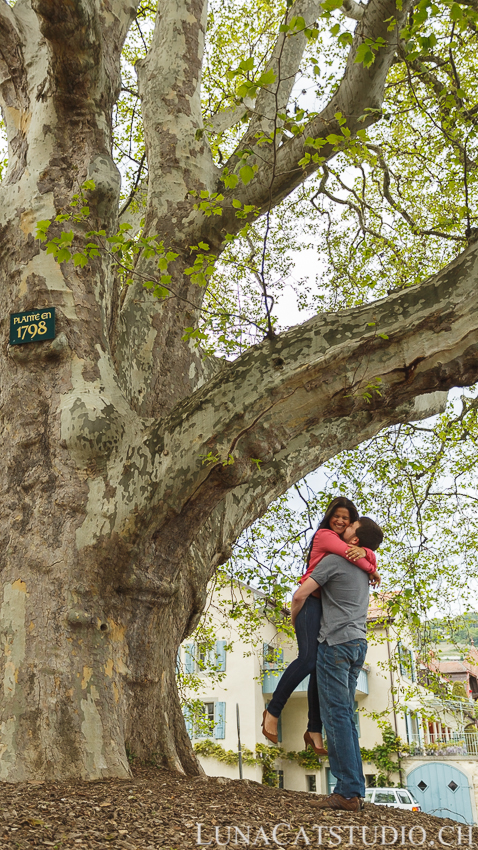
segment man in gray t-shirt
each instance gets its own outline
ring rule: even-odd
[[[339,555],[326,555],[296,592],[292,604],[292,617],[294,621],[306,598],[320,587],[322,603],[322,615],[318,641],[317,674],[321,714],[326,732],[330,768],[337,781],[333,794],[317,804],[319,808],[361,811],[365,787],[360,750],[354,716],[354,701],[357,679],[365,659],[367,649],[366,627],[369,593],[369,575]],[[375,550],[383,540],[383,531],[370,519],[362,516],[357,522],[350,525],[342,535],[344,542]]]
[[[369,597],[369,574],[352,564],[346,559],[334,554],[325,556],[314,569],[310,576],[321,588],[322,613],[319,642],[327,642],[329,646],[343,643],[356,639],[366,639],[366,621]]]

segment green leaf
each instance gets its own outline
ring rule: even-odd
[[[375,59],[375,57],[369,45],[364,43],[358,47],[355,58],[354,62],[358,64],[362,64],[366,67],[370,67],[373,63]]]
[[[325,0],[322,4],[322,10],[330,12],[340,8],[343,4],[343,0]]]
[[[224,185],[228,188],[232,189],[236,187],[239,180],[238,176],[235,174],[226,174],[228,175],[224,175],[223,179]]]
[[[65,247],[61,247],[58,251],[56,258],[58,263],[67,262],[71,259],[71,252]]]
[[[338,43],[342,46],[345,47],[350,46],[353,42],[353,34],[347,31],[341,34],[338,39]]]
[[[36,234],[35,238],[41,241],[45,241],[47,237],[46,235],[48,230],[51,225],[51,220],[43,220],[36,223]]]
[[[254,176],[254,169],[249,165],[244,165],[239,171],[240,177],[243,183],[247,185],[250,183]]]
[[[78,252],[73,255],[73,260],[75,268],[76,267],[80,266],[82,268],[86,266],[88,262],[88,258],[85,254],[81,252]]]
[[[276,78],[276,74],[272,68],[262,74],[257,81],[260,86],[265,86],[270,85],[275,82]]]
[[[154,287],[153,295],[154,297],[159,298],[166,298],[170,295],[169,290],[162,286],[158,285]]]
[[[239,63],[239,66],[238,66],[240,70],[245,72],[252,71],[254,67],[254,59],[255,58],[251,57],[249,59],[243,60]]]

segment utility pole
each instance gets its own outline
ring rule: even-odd
[[[239,768],[239,777],[242,781],[243,777],[242,754],[240,731],[240,720],[239,705],[240,704],[236,703],[236,716],[237,722],[238,744]]]

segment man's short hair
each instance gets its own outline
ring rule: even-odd
[[[358,537],[360,546],[368,548],[375,551],[382,543],[384,535],[383,531],[378,524],[368,517],[364,516],[359,518],[359,525],[356,530],[356,536]]]

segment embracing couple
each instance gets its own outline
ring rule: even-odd
[[[354,720],[354,698],[357,679],[367,654],[366,623],[369,595],[369,584],[378,585],[380,581],[374,552],[383,541],[383,532],[375,522],[367,517],[360,517],[354,504],[343,496],[330,503],[310,546],[306,570],[292,601],[292,619],[298,642],[298,657],[287,667],[263,716],[263,735],[277,744],[277,725],[280,714],[291,693],[306,676],[310,675],[308,690],[309,716],[304,740],[319,756],[328,754],[331,771],[338,781],[333,794],[317,804],[320,808],[360,811],[365,788],[357,730]],[[324,747],[322,737],[322,720],[327,734],[328,753]]]

